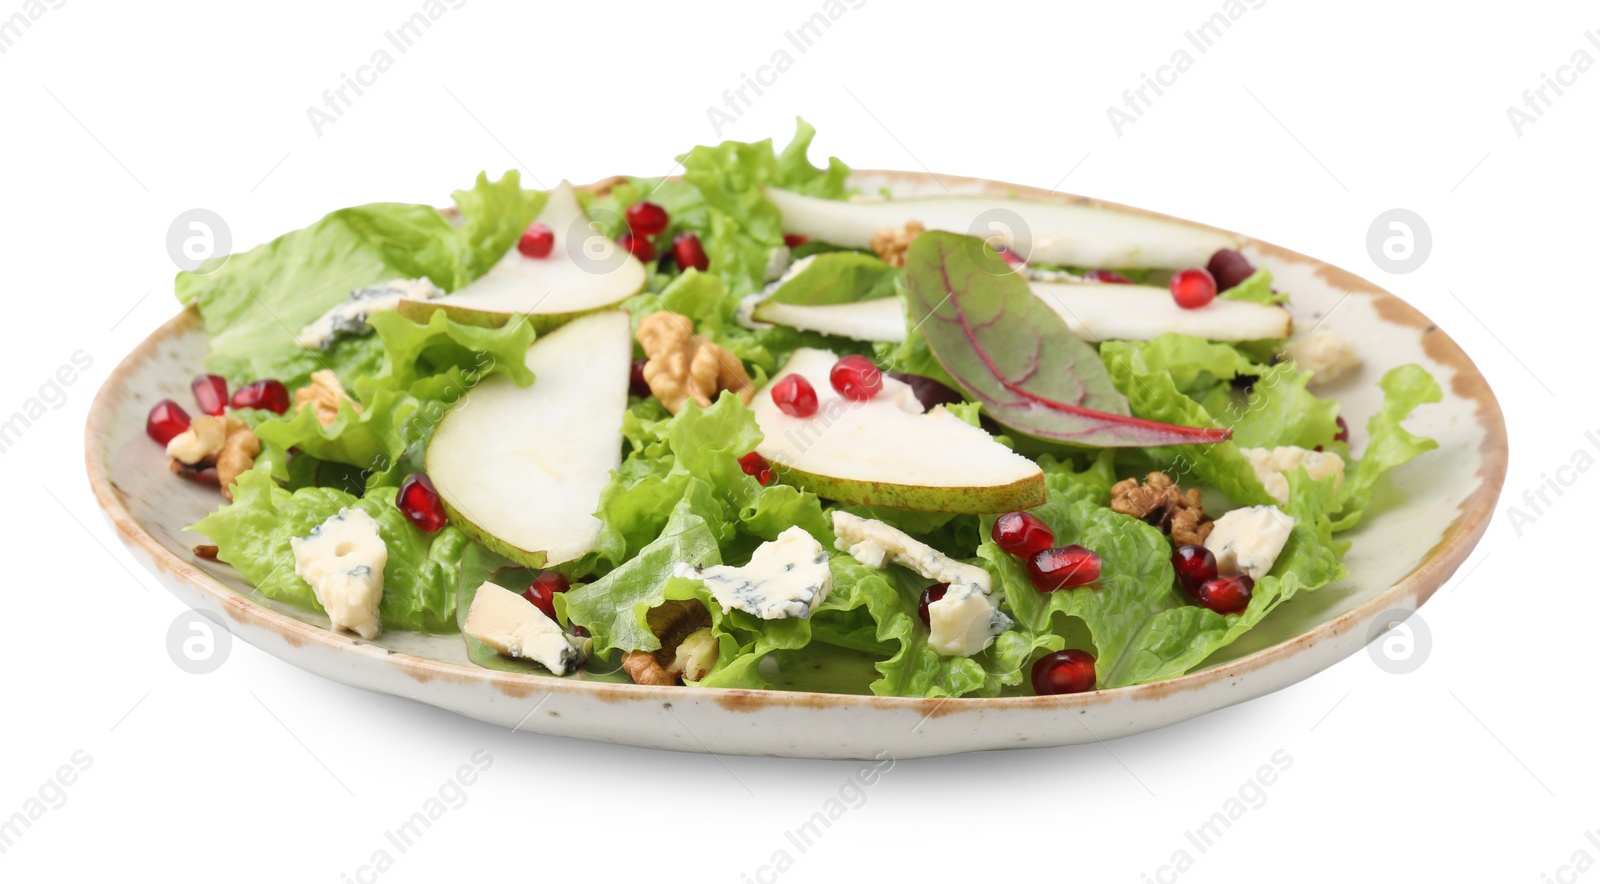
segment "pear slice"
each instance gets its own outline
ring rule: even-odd
[[[780,211],[785,232],[848,248],[869,249],[873,234],[886,228],[897,228],[914,219],[927,229],[982,236],[993,234],[1033,262],[1079,267],[1175,269],[1205,265],[1217,250],[1239,248],[1236,236],[1157,216],[1084,205],[971,195],[847,201],[817,198],[769,187],[765,193]]]
[[[1201,309],[1179,308],[1167,289],[1144,286],[1090,282],[1031,282],[1031,289],[1065,321],[1071,333],[1091,343],[1108,340],[1148,341],[1166,333],[1178,333],[1220,342],[1232,342],[1288,338],[1292,330],[1292,315],[1282,306],[1219,298]],[[753,308],[751,317],[764,322],[863,341],[897,343],[904,340],[906,331],[901,298],[883,298],[838,305],[801,305],[762,301]]]
[[[503,326],[513,316],[525,314],[540,332],[557,326],[579,315],[612,306],[643,289],[647,273],[641,261],[592,228],[570,184],[564,181],[549,193],[549,197],[537,220],[553,229],[555,244],[546,258],[528,258],[514,247],[484,275],[449,295],[425,301],[409,300],[400,302],[399,313],[416,322],[426,322],[435,311],[443,310],[456,322],[493,327]]]
[[[536,379],[530,387],[519,387],[503,374],[490,377],[463,395],[439,423],[426,452],[426,468],[453,524],[497,553],[529,567],[543,567],[576,559],[592,549],[602,527],[594,513],[613,469],[620,465],[632,346],[628,313],[614,310],[585,315],[538,339],[528,350],[524,361]]]
[[[884,375],[880,394],[865,402],[846,401],[831,386],[828,373],[839,358],[825,349],[799,348],[768,385],[756,394],[751,406],[764,437],[756,450],[772,464],[785,482],[843,503],[948,513],[998,513],[1038,506],[1045,501],[1045,482],[1041,469],[1032,461],[1009,450],[980,429],[939,407],[925,413],[909,385]],[[771,396],[772,384],[793,373],[804,377],[816,391],[819,407],[813,416],[798,419],[779,410]]]

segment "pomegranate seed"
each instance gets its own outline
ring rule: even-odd
[[[815,414],[818,408],[818,398],[814,388],[805,377],[790,373],[772,386],[771,397],[780,410],[793,417],[806,418]]]
[[[190,428],[191,419],[185,410],[170,399],[164,399],[154,405],[148,414],[146,427],[147,433],[152,439],[164,446],[173,438]]]
[[[1168,284],[1175,301],[1182,309],[1197,309],[1208,305],[1215,299],[1217,292],[1217,284],[1210,272],[1202,268],[1188,268],[1175,273]]]
[[[630,394],[637,397],[646,398],[653,394],[644,374],[644,369],[648,359],[638,359],[631,362],[629,384]]]
[[[991,537],[1006,553],[1023,558],[1029,558],[1055,545],[1055,533],[1039,518],[1027,512],[1010,512],[998,517],[991,529]]]
[[[435,533],[447,524],[447,516],[433,483],[425,473],[418,472],[410,475],[403,483],[397,495],[396,505],[415,526],[426,533]]]
[[[522,595],[526,599],[552,620],[558,620],[553,601],[555,594],[567,592],[570,587],[570,581],[559,572],[551,570],[541,570],[536,576]]]
[[[1336,434],[1333,438],[1334,441],[1344,442],[1348,442],[1350,438],[1350,433],[1348,425],[1342,416],[1336,418],[1336,423],[1338,430]]]
[[[1222,249],[1215,253],[1208,263],[1207,269],[1212,275],[1220,292],[1231,289],[1241,284],[1255,273],[1255,268],[1242,254],[1234,250]]]
[[[1177,548],[1171,556],[1171,562],[1181,584],[1190,594],[1194,594],[1206,583],[1218,577],[1217,563],[1214,554],[1204,546],[1197,544],[1188,544]]]
[[[235,408],[254,408],[268,410],[280,415],[286,413],[290,406],[290,394],[283,382],[273,379],[255,381],[240,388],[233,395],[231,405]]]
[[[756,478],[761,485],[765,486],[771,484],[774,474],[768,461],[758,453],[753,451],[737,459],[743,472],[752,477]]]
[[[642,236],[653,236],[665,230],[669,221],[668,213],[659,205],[646,201],[640,201],[628,207],[625,213],[625,220],[630,230]]]
[[[931,604],[940,600],[946,595],[949,587],[947,583],[933,584],[925,589],[920,597],[918,605],[918,614],[925,627],[931,628],[931,620],[929,610]]]
[[[807,243],[809,239],[807,236],[799,234],[784,234],[783,241],[786,246],[790,248],[796,248]]]
[[[882,390],[882,373],[872,361],[861,355],[850,355],[839,359],[830,371],[830,382],[834,389],[847,399],[858,402],[871,400]]]
[[[619,246],[642,262],[649,262],[655,258],[655,247],[647,237],[630,232],[625,232],[616,240]]]
[[[590,636],[590,632],[585,627],[576,624],[572,624],[571,631],[574,636],[581,638]]]
[[[709,265],[709,261],[700,240],[694,232],[683,232],[674,237],[672,245],[674,259],[680,268],[684,270],[691,268],[702,272],[706,271]]]
[[[1085,585],[1099,579],[1102,565],[1100,557],[1095,553],[1079,545],[1074,544],[1069,546],[1048,548],[1037,553],[1029,559],[1027,568],[1030,579],[1034,586],[1042,592],[1052,592],[1057,590]]]
[[[191,385],[192,392],[201,411],[206,415],[218,416],[223,415],[229,401],[227,383],[222,377],[214,374],[200,374],[195,377]]]
[[[517,244],[518,251],[525,257],[540,259],[548,257],[554,247],[555,239],[553,230],[547,225],[543,223],[534,223],[521,235]]]
[[[1031,679],[1036,695],[1053,695],[1086,692],[1093,688],[1096,680],[1095,656],[1080,650],[1065,650],[1047,654],[1036,661],[1032,668]]]
[[[1097,269],[1092,269],[1085,273],[1084,278],[1091,281],[1115,284],[1132,284],[1132,280],[1122,275],[1112,271]]]
[[[1195,594],[1196,599],[1200,605],[1220,614],[1236,613],[1245,609],[1251,602],[1254,580],[1245,574],[1214,579],[1202,584]]]
[[[889,376],[909,385],[914,395],[926,410],[930,410],[936,406],[958,404],[965,401],[961,394],[939,381],[925,376],[901,372],[890,372]]]

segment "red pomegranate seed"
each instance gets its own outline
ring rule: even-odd
[[[783,239],[785,245],[790,248],[796,248],[807,243],[809,239],[807,236],[799,234],[784,234]]]
[[[410,475],[403,483],[397,495],[396,505],[417,528],[427,533],[434,533],[442,529],[447,523],[447,514],[432,482],[425,473],[418,472]]]
[[[950,587],[946,582],[929,586],[921,594],[918,605],[918,614],[925,627],[931,628],[931,620],[929,610],[930,606],[944,597]]]
[[[1215,299],[1217,292],[1217,284],[1210,272],[1202,268],[1188,268],[1175,273],[1168,284],[1175,301],[1182,309],[1197,309],[1208,305]]]
[[[1034,586],[1042,592],[1050,592],[1085,585],[1099,579],[1102,565],[1100,556],[1078,544],[1041,550],[1028,560],[1027,568],[1030,579]]]
[[[1189,594],[1194,594],[1206,583],[1218,577],[1217,563],[1214,554],[1201,544],[1188,544],[1177,548],[1171,556],[1171,562],[1181,584]]]
[[[1196,599],[1200,605],[1220,614],[1229,614],[1243,611],[1249,604],[1252,597],[1254,582],[1248,575],[1238,575],[1210,580],[1201,586],[1195,594]]]
[[[1239,285],[1251,277],[1255,272],[1254,266],[1240,253],[1234,250],[1222,249],[1215,253],[1208,263],[1207,269],[1212,275],[1219,291],[1225,291]]]
[[[290,394],[283,383],[274,379],[254,381],[238,389],[233,395],[231,404],[235,409],[246,408],[266,409],[280,415],[286,413],[290,406]]]
[[[1086,692],[1093,689],[1096,680],[1095,657],[1082,650],[1066,650],[1047,654],[1036,661],[1032,669],[1031,678],[1035,693],[1039,695],[1053,695]]]
[[[850,355],[839,359],[830,371],[830,383],[837,392],[846,399],[854,401],[868,401],[875,397],[882,389],[882,373],[870,359],[860,355]]]
[[[1344,442],[1348,442],[1350,438],[1350,433],[1348,425],[1341,415],[1336,418],[1336,423],[1338,430],[1335,436],[1333,437],[1334,441]]]
[[[654,246],[647,237],[630,232],[625,232],[616,240],[619,246],[642,262],[648,262],[654,259],[656,254]]]
[[[669,221],[668,213],[659,205],[645,201],[640,201],[628,207],[625,213],[625,220],[630,230],[641,236],[653,236],[665,230]]]
[[[1084,278],[1088,280],[1104,283],[1121,284],[1132,284],[1132,280],[1122,275],[1115,272],[1101,269],[1092,269],[1085,273]]]
[[[1029,513],[1019,511],[1007,513],[998,517],[991,529],[991,537],[1006,553],[1022,558],[1029,558],[1055,545],[1055,533],[1039,518]]]
[[[702,272],[706,271],[709,265],[709,261],[699,238],[695,233],[686,231],[674,236],[672,244],[673,256],[680,269],[685,270],[692,268]]]
[[[572,624],[571,629],[572,634],[576,637],[588,637],[592,634],[584,627],[576,624]]]
[[[220,376],[213,374],[199,374],[192,381],[191,388],[199,408],[204,414],[218,416],[223,415],[229,400],[227,382]]]
[[[541,570],[535,577],[522,595],[526,599],[552,620],[557,620],[553,599],[556,594],[566,592],[570,587],[570,581],[559,572],[551,570]]]
[[[162,399],[149,412],[146,426],[147,434],[155,441],[164,446],[173,438],[188,429],[191,423],[190,417],[184,409],[170,399]]]
[[[752,477],[756,478],[761,485],[765,486],[771,484],[774,474],[768,461],[759,453],[752,451],[739,458],[738,462],[743,472]]]
[[[520,237],[517,246],[519,253],[526,257],[542,259],[549,256],[554,246],[555,238],[553,230],[547,225],[541,222],[532,224]]]
[[[631,362],[630,371],[629,389],[631,395],[643,398],[651,396],[652,392],[644,374],[644,369],[648,359],[638,359]]]
[[[793,417],[806,418],[815,414],[818,408],[818,398],[814,388],[806,378],[797,374],[790,374],[781,379],[772,386],[771,397],[780,410]]]

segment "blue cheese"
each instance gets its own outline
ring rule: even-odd
[[[1226,576],[1245,574],[1257,582],[1267,576],[1290,536],[1296,521],[1275,506],[1256,506],[1233,510],[1216,520],[1204,546],[1215,555],[1219,574]]]
[[[795,617],[805,619],[823,602],[833,585],[826,551],[806,530],[794,525],[757,548],[748,564],[738,567],[720,565],[696,567],[680,562],[673,576],[702,580],[725,612],[735,608],[767,620]]]
[[[988,648],[998,636],[1013,626],[1013,621],[996,607],[991,596],[984,594],[971,584],[951,584],[943,596],[928,606],[929,624],[928,646],[940,656],[971,656]]]
[[[477,590],[462,631],[505,656],[529,660],[538,663],[557,675],[564,675],[572,671],[583,661],[583,651],[569,640],[558,624],[519,594],[490,582],[485,582]]]
[[[1280,446],[1273,448],[1240,448],[1240,453],[1245,456],[1268,494],[1281,503],[1288,502],[1289,488],[1286,474],[1303,467],[1310,478],[1318,481],[1333,475],[1335,492],[1343,481],[1345,465],[1341,457],[1335,453],[1310,450],[1295,446]]]
[[[1327,329],[1319,329],[1306,336],[1292,339],[1285,344],[1285,352],[1295,363],[1298,369],[1312,373],[1311,384],[1318,385],[1328,383],[1359,367],[1361,360],[1354,343]]]
[[[412,280],[398,279],[352,291],[347,301],[330,309],[315,321],[302,329],[295,341],[301,346],[310,349],[326,349],[340,337],[366,334],[370,330],[367,319],[376,312],[396,310],[401,300],[430,300],[444,296],[445,292],[426,278]]]
[[[326,520],[305,537],[291,538],[290,542],[295,561],[295,573],[310,585],[317,600],[329,617],[333,629],[353,632],[367,640],[377,638],[382,632],[379,608],[383,592],[383,574],[387,561],[387,548],[379,533],[378,523],[366,511],[346,508]]]

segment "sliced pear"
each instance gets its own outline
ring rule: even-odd
[[[1035,463],[998,443],[983,430],[938,407],[926,413],[908,385],[884,375],[881,393],[866,402],[845,401],[831,386],[828,374],[839,357],[828,351],[802,347],[774,377],[772,383],[794,373],[804,377],[816,391],[819,409],[812,417],[798,418],[784,413],[773,403],[770,384],[756,394],[751,406],[764,437],[756,450],[771,462],[785,482],[842,503],[949,513],[996,513],[1039,506],[1045,499],[1044,475]]]
[[[528,258],[514,247],[483,276],[445,297],[425,301],[409,300],[400,302],[399,311],[411,320],[425,323],[434,311],[443,310],[456,322],[495,327],[503,325],[515,315],[525,315],[541,332],[559,325],[579,315],[612,306],[643,289],[647,274],[642,262],[591,227],[571,185],[564,181],[552,191],[537,220],[551,227],[556,240],[548,257]]]
[[[985,236],[993,234],[1033,262],[1081,267],[1118,268],[1180,268],[1205,265],[1218,249],[1236,249],[1239,244],[1235,236],[1170,219],[1085,205],[972,195],[848,201],[817,198],[769,187],[765,193],[781,212],[784,231],[848,248],[869,249],[873,233],[915,220],[930,230]]]
[[[1033,291],[1065,321],[1072,334],[1092,343],[1107,340],[1147,341],[1166,333],[1185,334],[1213,341],[1230,342],[1288,338],[1292,328],[1292,317],[1285,307],[1219,298],[1201,309],[1179,308],[1166,288],[1091,282],[1033,282],[1029,283]],[[752,317],[764,322],[864,341],[897,343],[904,340],[906,331],[901,298],[882,298],[846,304],[814,306],[761,301],[753,308]]]
[[[591,549],[602,527],[594,515],[612,470],[620,464],[632,345],[629,317],[624,311],[606,311],[583,316],[538,339],[527,351],[525,363],[536,379],[530,387],[518,387],[506,376],[494,375],[467,392],[442,419],[427,449],[426,467],[453,524],[494,551],[528,567],[542,567],[576,559]]]

